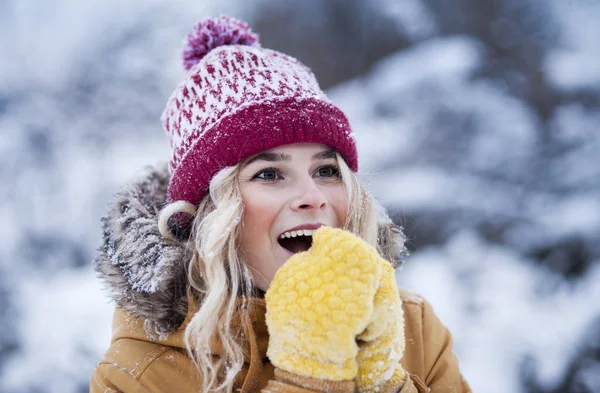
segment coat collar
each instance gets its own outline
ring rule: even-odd
[[[139,176],[120,190],[110,204],[106,215],[102,218],[103,228],[103,242],[94,261],[94,267],[110,296],[119,308],[131,315],[143,319],[148,333],[163,336],[175,332],[183,322],[189,310],[185,284],[187,281],[186,266],[191,257],[190,251],[182,244],[167,241],[161,235],[158,228],[158,214],[165,205],[169,179],[168,168],[164,165],[158,168],[148,166]]]
[[[241,371],[236,377],[236,384],[241,393],[250,393],[255,392],[260,380],[265,377],[263,370],[269,375],[273,373],[273,368],[267,357],[268,342],[269,338],[266,322],[266,305],[263,298],[254,298],[248,299],[238,298],[236,302],[236,309],[234,315],[233,326],[242,326],[244,334],[244,340],[242,344],[244,349],[244,364]],[[142,318],[134,316],[121,308],[117,308],[114,313],[112,342],[126,338],[149,342],[177,349],[186,352],[185,340],[185,330],[194,315],[198,311],[198,306],[192,295],[188,293],[187,299],[190,306],[184,321],[172,334],[157,336],[149,333],[147,327],[147,321]],[[210,350],[213,355],[219,356],[223,354],[223,346],[216,336],[210,343]],[[249,318],[242,318],[245,314]]]
[[[184,338],[186,328],[194,315],[198,311],[198,306],[193,297],[188,293],[189,310],[182,325],[169,335],[156,335],[148,332],[146,320],[131,314],[121,308],[117,308],[114,313],[112,342],[123,338],[127,338],[150,342],[179,349],[186,350]],[[246,363],[250,363],[253,355],[258,357],[261,361],[267,357],[268,333],[266,322],[266,305],[263,298],[252,298],[245,300],[239,297],[236,302],[236,308],[231,326],[242,326],[245,333],[244,349]],[[210,344],[211,353],[218,356],[223,355],[223,348],[218,338],[214,338]],[[247,315],[247,320],[241,317]]]

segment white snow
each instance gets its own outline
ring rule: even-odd
[[[431,13],[428,7],[424,2],[417,0],[405,0],[401,1],[389,0],[377,0],[380,4],[381,8],[387,16],[395,20],[398,25],[411,39],[416,40],[422,39],[428,37],[437,32],[437,26]]]
[[[518,382],[521,362],[526,355],[534,354],[543,381],[550,387],[564,374],[566,365],[574,356],[580,338],[600,311],[600,304],[589,300],[600,298],[600,287],[596,284],[600,278],[600,267],[597,263],[593,270],[577,284],[568,284],[552,273],[544,270],[507,248],[492,247],[473,232],[456,233],[444,248],[423,250],[413,256],[402,271],[396,274],[401,286],[422,294],[432,305],[437,314],[453,334],[462,370],[474,391],[500,392],[521,391]]]
[[[559,23],[561,38],[555,50],[550,53],[545,64],[545,69],[553,83],[557,86],[564,89],[572,89],[588,87],[600,88],[600,45],[598,45],[598,37],[600,37],[600,25],[597,20],[600,12],[600,3],[596,1],[579,1],[575,2],[559,0],[554,0],[549,2]]]
[[[90,269],[79,269],[59,273],[49,277],[42,274],[31,274],[19,284],[16,295],[20,317],[18,330],[23,348],[9,363],[0,382],[0,390],[7,391],[22,388],[24,384],[30,383],[49,392],[75,391],[77,386],[90,377],[96,363],[99,359],[99,348],[107,348],[110,343],[113,306],[103,292],[99,281]]]
[[[184,35],[198,20],[208,16],[223,13],[237,14],[243,4],[240,0],[191,2],[183,0],[144,0],[132,2],[124,2],[117,0],[99,1],[51,0],[41,3],[34,0],[19,0],[6,3],[0,27],[0,42],[3,49],[3,58],[12,60],[0,62],[0,86],[7,89],[39,89],[58,90],[68,84],[72,73],[78,72],[107,46],[116,44],[124,30],[145,30],[156,46],[153,50],[141,52],[135,48],[127,51],[127,56],[124,60],[124,67],[133,71],[148,68],[148,55],[169,54],[169,46],[174,51],[167,58],[173,61],[170,72],[181,75],[178,59],[179,46],[171,44],[179,43]],[[151,21],[152,29],[140,24]]]

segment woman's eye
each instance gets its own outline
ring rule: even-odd
[[[275,168],[266,168],[257,173],[253,178],[270,181],[279,180],[281,177],[279,171]]]
[[[339,177],[339,169],[335,166],[331,165],[327,165],[322,167],[317,170],[317,175],[320,177]]]

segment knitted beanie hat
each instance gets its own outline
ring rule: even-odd
[[[342,111],[331,103],[320,89],[315,77],[309,69],[293,57],[261,47],[256,36],[244,22],[225,16],[214,19],[207,19],[197,24],[187,38],[183,54],[183,63],[188,75],[175,90],[169,99],[161,119],[170,142],[171,156],[169,168],[171,175],[168,191],[168,202],[185,201],[197,205],[208,189],[212,177],[220,170],[254,154],[278,146],[295,143],[320,143],[330,146],[340,153],[352,170],[358,170],[357,151],[348,120]]]

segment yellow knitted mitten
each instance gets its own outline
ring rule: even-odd
[[[268,351],[269,360],[278,368],[301,375],[335,381],[353,380],[357,375],[359,366],[357,360],[359,349],[356,339],[369,326],[373,332],[378,333],[381,327],[373,318],[376,294],[381,291],[381,280],[384,267],[376,250],[371,246],[349,232],[323,226],[313,235],[313,244],[308,251],[295,254],[278,270],[266,294],[267,312],[266,319],[270,335]],[[363,367],[367,367],[370,359],[366,356]],[[365,335],[365,341],[371,336]]]
[[[406,373],[399,363],[405,350],[404,322],[402,304],[395,281],[394,270],[386,260],[378,258],[383,272],[379,288],[375,296],[374,303],[375,308],[368,326],[366,330],[357,336],[360,350],[357,356],[358,368],[358,374],[356,380],[358,392],[384,392],[387,386],[401,386],[406,377]]]

